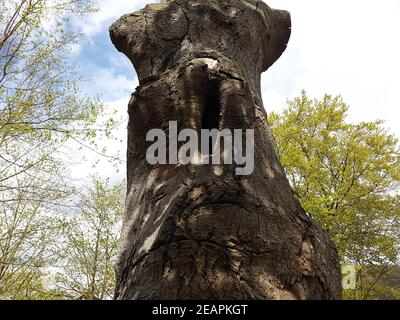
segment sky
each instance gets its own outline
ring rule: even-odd
[[[286,101],[300,95],[303,88],[311,98],[321,98],[324,94],[341,95],[349,106],[349,121],[356,122],[380,119],[386,122],[385,126],[400,138],[400,101],[398,95],[400,91],[400,18],[400,0],[384,0],[378,1],[364,0],[269,0],[265,2],[273,8],[289,10],[292,18],[292,34],[287,50],[282,56],[262,77],[262,87],[264,104],[267,112],[280,111],[286,106]],[[84,34],[87,38],[82,44],[70,46],[70,50],[87,81],[82,84],[82,89],[91,96],[100,96],[110,110],[117,109],[120,117],[127,119],[127,104],[138,83],[135,71],[128,59],[114,48],[109,39],[108,27],[123,14],[134,12],[149,3],[160,2],[145,0],[99,0],[99,11],[82,20],[73,22]],[[86,161],[71,166],[72,175],[78,179],[83,178],[92,171],[94,162],[100,159],[98,155],[87,151]],[[105,159],[101,159],[96,169],[102,176],[117,180],[125,176],[124,164],[121,164],[119,174]],[[119,142],[108,143],[109,152],[117,153],[124,159],[126,147],[126,122],[123,122],[118,130]]]

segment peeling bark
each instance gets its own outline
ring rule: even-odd
[[[131,60],[137,72],[140,84],[129,103],[128,152],[128,183],[127,206],[121,240],[121,253],[117,270],[116,299],[339,299],[341,295],[341,276],[336,249],[328,235],[311,221],[295,197],[279,162],[261,98],[260,76],[278,59],[285,49],[290,35],[290,17],[288,12],[270,9],[263,1],[173,0],[158,4],[152,4],[137,12],[123,16],[109,29],[114,46]],[[149,165],[146,161],[146,133],[153,128],[168,129],[168,122],[178,120],[179,131],[184,128],[255,129],[255,170],[251,176],[236,176],[234,165],[216,166]]]

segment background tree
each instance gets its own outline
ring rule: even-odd
[[[61,185],[62,181],[54,179],[46,182],[39,178],[23,177],[24,181],[20,182],[20,177],[15,177],[16,183],[13,189],[7,192],[0,193],[1,210],[0,215],[0,298],[15,299],[44,299],[46,295],[42,277],[46,275],[48,266],[56,263],[54,247],[57,242],[57,235],[60,229],[61,215],[54,209],[66,206],[62,202],[64,196],[60,196]],[[25,194],[26,187],[29,183],[35,190],[35,194]]]
[[[343,263],[357,265],[357,289],[346,293],[348,297],[363,299],[380,297],[379,288],[387,290],[383,279],[398,263],[400,245],[399,238],[400,200],[399,196],[400,176],[400,155],[397,139],[383,128],[383,121],[365,122],[354,124],[346,122],[348,107],[340,96],[334,97],[327,95],[321,100],[310,100],[303,91],[302,96],[288,102],[288,107],[280,114],[272,113],[269,118],[275,138],[279,155],[291,183],[304,208],[323,228],[330,232],[339,250]]]
[[[65,165],[64,148],[72,139],[82,144],[86,141],[92,143],[99,134],[109,135],[109,130],[114,124],[113,119],[106,119],[98,131],[94,125],[103,111],[103,105],[98,101],[87,97],[78,89],[82,78],[72,62],[70,54],[70,46],[81,40],[81,35],[71,27],[70,18],[83,15],[95,10],[91,0],[3,0],[0,9],[0,296],[5,292],[12,298],[19,297],[21,292],[26,299],[30,296],[25,289],[28,284],[32,286],[42,271],[42,267],[50,264],[52,240],[51,231],[57,230],[53,224],[60,205],[66,206],[65,200],[75,191],[69,180],[69,175]]]
[[[23,174],[30,175],[40,170],[47,173],[60,164],[55,155],[69,139],[89,139],[94,137],[98,131],[91,128],[104,108],[98,101],[87,98],[79,90],[79,84],[82,79],[77,69],[73,67],[69,53],[69,46],[80,40],[80,34],[67,27],[70,17],[87,13],[93,9],[90,1],[74,0],[6,0],[0,12],[0,151],[0,191],[8,191],[15,182],[14,177]],[[31,188],[26,188],[29,194]],[[105,126],[104,131],[109,127]]]
[[[115,284],[115,276],[114,267],[117,255],[120,226],[124,208],[124,192],[126,188],[125,182],[111,186],[108,181],[103,181],[98,178],[92,178],[92,183],[81,195],[78,212],[68,219],[68,224],[65,229],[65,241],[62,247],[60,256],[66,265],[57,275],[57,290],[62,295],[68,298],[91,300],[101,300],[113,298]]]

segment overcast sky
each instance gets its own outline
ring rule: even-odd
[[[381,119],[386,121],[386,127],[400,138],[400,104],[398,96],[400,92],[400,18],[400,0],[384,0],[378,1],[364,0],[270,0],[265,2],[273,8],[289,10],[292,16],[292,35],[286,52],[263,76],[262,86],[264,102],[267,112],[283,110],[287,100],[298,96],[303,88],[311,98],[319,98],[325,94],[341,94],[350,107],[349,121],[365,121]],[[160,1],[132,0],[100,0],[100,11],[81,21],[75,23],[87,37],[87,41],[79,46],[72,46],[71,49],[88,81],[82,86],[89,94],[102,97],[110,107],[119,108],[121,116],[125,117],[128,102],[130,95],[138,84],[135,72],[129,61],[121,54],[116,51],[109,40],[108,27],[123,14],[135,11],[150,3]],[[83,177],[98,156],[93,154],[87,154],[88,162],[71,168],[74,176]],[[125,123],[120,131],[122,142],[113,144],[111,150],[118,150],[123,158],[126,150]],[[103,161],[98,169],[103,176],[124,177],[125,173],[122,165],[120,175],[115,176],[113,169]]]

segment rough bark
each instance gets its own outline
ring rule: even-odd
[[[137,12],[123,16],[109,29],[114,46],[131,60],[137,72],[140,84],[129,103],[128,152],[128,182],[127,205],[121,241],[122,248],[117,269],[116,299],[337,299],[341,297],[341,276],[336,249],[329,236],[312,222],[295,197],[279,161],[261,98],[260,81],[261,73],[269,68],[285,50],[290,34],[290,15],[285,11],[273,10],[261,1],[174,0],[150,5]],[[169,121],[178,120],[179,129],[186,128],[201,129],[207,123],[220,128],[255,129],[255,171],[249,176],[236,176],[234,165],[224,166],[167,165],[151,166],[146,162],[146,133],[153,128],[161,128],[167,131]]]

